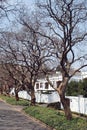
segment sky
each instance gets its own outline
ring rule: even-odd
[[[34,0],[10,0],[10,3],[13,4],[16,2],[22,3],[26,3],[25,4],[30,6],[36,1]]]
[[[34,7],[35,0],[19,0],[22,2],[20,3],[24,3],[27,7],[28,5],[28,8],[33,9]]]
[[[12,5],[14,5],[15,1],[18,1],[23,7],[25,3],[26,7],[27,5],[28,10],[32,11],[33,9],[34,11],[35,5],[34,4],[36,0],[7,0],[11,2],[8,2]],[[0,24],[0,29],[2,30],[3,27],[9,29],[11,25],[13,27],[15,28],[15,26],[13,22],[12,24],[11,21],[14,21],[14,19],[12,15],[13,14],[9,14],[9,19],[5,18],[1,19]],[[83,49],[82,47],[82,49],[85,51],[86,48]],[[77,50],[78,52],[78,47]],[[76,66],[78,66],[77,64]],[[10,21],[9,22],[9,20],[10,20]],[[20,26],[19,27],[20,29]],[[80,51],[80,53],[81,53],[81,52]],[[14,25],[14,26],[13,26],[13,25]]]
[[[8,5],[9,6],[9,5],[15,5],[17,1],[22,6],[26,5],[29,10],[31,11],[34,10],[34,3],[35,3],[35,0],[9,0],[9,3],[8,4],[10,4]],[[11,21],[13,21],[14,19],[12,12],[8,13],[8,18],[7,17],[3,17],[2,19],[0,19],[0,29],[2,29],[2,28],[9,28],[9,26],[11,25]],[[7,5],[6,6],[7,6]]]

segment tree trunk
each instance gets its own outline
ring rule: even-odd
[[[65,96],[60,95],[61,102],[63,106],[65,114],[67,120],[71,120],[72,118],[72,114],[70,108],[70,99],[63,97]]]
[[[61,82],[57,87],[56,91],[57,91],[60,97],[61,102],[63,106],[65,114],[67,120],[71,120],[72,118],[72,114],[70,108],[70,100],[67,98],[65,98],[66,87],[69,80],[69,77],[65,77],[67,76],[63,77],[63,81],[61,81]],[[48,75],[46,78],[48,82],[51,86],[53,89],[54,87],[50,80],[49,79]]]
[[[35,106],[36,102],[35,93],[34,88],[32,86],[31,93],[31,105],[34,106]]]
[[[16,101],[19,101],[18,91],[15,90],[15,97]]]
[[[15,93],[16,102],[17,101],[19,101],[18,93]]]
[[[3,87],[0,87],[0,94],[3,94]]]
[[[65,115],[67,120],[71,120],[72,118],[72,114],[70,108],[70,100],[67,98],[65,98],[65,95],[67,84],[69,80],[69,78],[68,77],[64,77],[63,81],[62,81],[57,90],[60,96],[60,99],[64,109]]]

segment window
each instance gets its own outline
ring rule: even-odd
[[[39,83],[36,83],[36,89],[39,89]]]
[[[40,83],[40,88],[43,88],[43,83]]]
[[[48,89],[48,82],[46,82],[45,85],[45,89]]]

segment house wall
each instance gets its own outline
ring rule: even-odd
[[[48,89],[46,89],[45,84],[46,82],[47,84],[47,82],[46,78],[42,78],[44,79],[38,79],[36,83],[35,84],[35,91],[36,93],[39,89],[39,91],[42,90],[40,91],[44,90],[42,91],[49,90],[54,90],[50,85],[49,83],[48,85]],[[49,77],[49,79],[52,83],[55,89],[57,86],[57,82],[62,80],[62,76],[60,75],[53,75]],[[39,84],[39,88],[37,90],[37,84]],[[41,84],[42,84],[42,85],[41,86]]]
[[[35,84],[35,89],[36,93],[39,89],[39,91],[42,90],[54,90],[49,84],[48,87],[49,85],[48,89],[45,88],[45,83],[47,82],[46,78],[41,78],[43,79],[38,79],[36,83]],[[60,72],[56,72],[55,74],[49,76],[49,79],[52,83],[55,89],[57,87],[57,83],[58,81],[62,81],[62,76]],[[70,81],[74,80],[72,81],[78,81],[83,79],[84,73],[81,73],[79,72],[77,73],[72,77]],[[36,86],[37,82],[39,84],[39,88],[37,90]],[[41,83],[42,85],[43,86],[40,85]],[[87,75],[86,74],[86,76],[87,76]]]

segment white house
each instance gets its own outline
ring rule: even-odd
[[[45,77],[42,78],[39,78],[36,83],[35,86],[35,92],[40,91],[53,91],[54,90],[50,85],[50,83],[49,85]],[[54,87],[57,87],[60,82],[62,81],[62,77],[61,72],[55,71],[57,72],[55,72],[50,75],[49,74],[49,79],[52,83]],[[79,72],[75,74],[71,79],[72,80],[77,81],[82,80],[83,76],[83,73],[81,72]],[[86,76],[87,76],[87,75],[86,74]]]
[[[45,77],[42,78],[39,78],[36,83],[35,86],[35,92],[40,91],[53,91],[54,90],[50,85],[50,83],[49,85]],[[52,83],[54,87],[58,87],[56,86],[61,82],[62,78],[62,76],[60,72],[55,72],[57,73],[53,73],[52,75],[49,75],[49,79]]]
[[[60,102],[60,98],[58,94],[48,83],[45,77],[43,78],[39,78],[36,83],[35,86],[35,90],[36,102],[41,103],[49,103],[56,102]],[[87,114],[87,98],[83,98],[82,96],[74,97],[76,96],[67,96],[70,100],[70,105],[71,111],[84,114]],[[57,72],[49,76],[50,81],[52,82],[55,87],[57,87],[57,83],[58,84],[61,82],[62,78],[62,76],[60,72]],[[80,72],[76,74],[71,80],[75,80],[77,81],[82,80],[82,79],[87,77],[87,73],[85,72]],[[26,99],[31,100],[30,94],[29,96],[26,91],[20,91],[19,93],[19,97]]]

